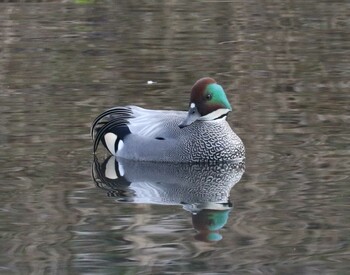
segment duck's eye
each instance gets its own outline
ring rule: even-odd
[[[208,100],[211,100],[212,98],[212,96],[209,92],[206,96],[207,101]]]

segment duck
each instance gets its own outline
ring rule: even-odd
[[[147,109],[132,105],[121,107],[114,107],[107,110],[98,115],[93,122],[90,131],[93,141],[93,153],[96,154],[100,142],[113,155],[118,158],[139,161],[189,163],[199,163],[240,161],[245,158],[245,148],[241,139],[231,128],[226,119],[232,109],[223,87],[210,77],[205,77],[196,81],[191,89],[189,107],[188,111],[162,110]]]

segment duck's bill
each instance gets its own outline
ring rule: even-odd
[[[180,128],[183,128],[190,125],[201,117],[201,116],[196,107],[193,107],[189,109],[187,116],[184,121],[182,121],[179,125]]]

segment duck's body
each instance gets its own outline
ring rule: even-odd
[[[218,108],[206,114],[200,114],[196,106],[201,103],[191,99],[190,112],[178,111],[165,111],[144,109],[136,106],[118,107],[108,110],[97,117],[92,126],[92,133],[97,132],[93,136],[95,141],[94,150],[96,150],[100,140],[110,152],[117,157],[134,160],[143,161],[170,162],[197,162],[234,161],[244,158],[244,147],[242,141],[231,129],[226,120],[226,116],[230,109],[226,108]]]

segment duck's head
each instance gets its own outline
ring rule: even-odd
[[[192,88],[191,93],[190,104],[188,114],[184,121],[179,124],[179,127],[182,128],[188,126],[197,120],[203,120],[208,121],[217,119],[225,117],[232,109],[230,104],[223,89],[214,79],[207,77],[199,79]]]

